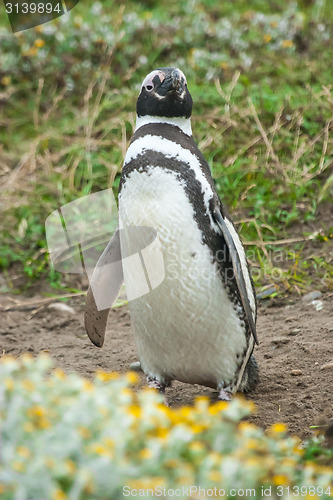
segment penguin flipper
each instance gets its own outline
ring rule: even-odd
[[[84,318],[85,329],[92,343],[98,347],[102,347],[104,342],[105,333],[109,312],[119,293],[119,291],[124,280],[121,257],[119,230],[117,229],[110,241],[104,250],[98,261],[92,274],[86,300]]]
[[[232,262],[234,273],[242,304],[252,334],[257,345],[259,344],[256,332],[256,328],[251,308],[247,289],[240,258],[235,242],[226,223],[226,218],[217,203],[212,210],[212,214],[221,231],[229,250]]]

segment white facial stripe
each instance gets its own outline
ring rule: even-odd
[[[203,173],[198,158],[188,150],[176,143],[160,136],[146,135],[138,139],[130,145],[127,151],[124,163],[125,165],[142,153],[147,150],[152,150],[161,153],[168,158],[173,158],[179,161],[184,162],[193,170],[196,178],[200,183],[204,197],[204,202],[206,210],[206,214],[209,216],[211,224],[218,232],[219,228],[213,219],[209,207],[209,203],[213,195],[211,187],[207,179]]]
[[[252,311],[253,315],[253,319],[255,322],[255,310],[256,312],[255,301],[252,286],[248,269],[246,259],[244,248],[236,231],[234,227],[230,221],[225,217],[225,222],[235,244],[236,249],[240,258],[241,268],[244,276],[247,293],[249,299],[250,307]]]
[[[192,134],[191,123],[190,118],[182,118],[178,117],[173,118],[145,115],[147,116],[137,117],[135,131],[141,127],[148,124],[155,123],[164,123],[176,126],[178,126],[186,135],[191,136]]]
[[[154,70],[146,76],[142,84],[142,87],[147,87],[145,86],[150,85],[154,86],[153,81],[153,80],[157,74],[158,75],[161,82],[165,79],[165,73],[159,70]]]

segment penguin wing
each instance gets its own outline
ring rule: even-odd
[[[238,238],[238,236],[232,224],[229,220],[223,213],[223,211],[219,204],[214,204],[212,212],[213,217],[220,229],[228,247],[233,267],[234,274],[239,292],[241,300],[250,329],[257,345],[259,344],[256,332],[256,328],[250,303],[248,291],[244,275],[244,271],[249,274],[248,269],[243,269],[238,249],[233,235],[230,230],[232,228]]]
[[[85,329],[92,343],[98,347],[102,347],[104,342],[106,326],[110,310],[119,293],[120,288],[124,280],[121,257],[119,230],[117,229],[112,238],[104,250],[97,263],[90,279],[90,285],[87,294],[84,317]]]

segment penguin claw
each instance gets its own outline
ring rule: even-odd
[[[231,401],[232,397],[232,393],[231,393],[228,391],[221,389],[219,392],[218,396],[218,400],[225,401]]]
[[[158,381],[159,380],[153,379],[149,379],[147,380],[148,384],[148,387],[151,388],[157,389],[160,393],[164,394],[165,392],[165,385]]]
[[[164,397],[164,404],[166,407],[170,407],[168,400],[165,394],[165,392],[166,386],[157,380],[155,379],[149,379],[147,380],[148,384],[148,387],[151,388],[158,390]]]

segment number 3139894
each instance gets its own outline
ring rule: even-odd
[[[28,3],[15,3],[17,4],[6,3],[5,6],[7,14],[11,14],[11,13],[15,14],[23,13],[21,14],[32,13],[38,13],[42,14],[45,13],[49,14],[54,12],[57,13],[62,13],[62,7],[60,3],[54,5],[51,3]]]
[[[329,486],[325,487],[319,486],[296,486],[292,487],[286,486],[277,486],[276,491],[276,495],[280,497],[285,495],[292,496],[305,496],[309,497],[314,496],[318,497],[323,496],[328,497],[333,496],[333,489]]]

